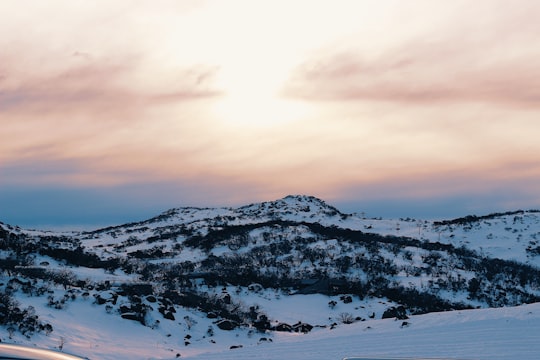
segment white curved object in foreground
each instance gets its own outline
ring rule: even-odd
[[[59,352],[55,351],[10,344],[0,344],[0,360],[5,359],[10,359],[41,360],[79,360],[83,359],[83,358]]]

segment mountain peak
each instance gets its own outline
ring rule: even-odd
[[[313,196],[303,195],[288,195],[283,198],[277,200],[258,203],[248,205],[238,208],[239,211],[246,215],[266,216],[273,217],[288,218],[292,216],[296,218],[300,217],[304,219],[317,216],[326,216],[330,217],[335,216],[345,216],[341,212],[334,207],[329,205],[322,200]]]
[[[342,213],[336,208],[330,205],[323,200],[314,196],[306,195],[288,195],[281,200],[286,201],[291,201],[297,204],[301,204],[309,206],[314,206],[329,212],[340,214]]]

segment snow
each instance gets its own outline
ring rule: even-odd
[[[432,221],[413,219],[391,219],[367,218],[354,214],[333,214],[334,209],[320,200],[305,196],[293,197],[289,196],[284,199],[241,207],[236,209],[228,208],[190,208],[172,209],[153,219],[143,222],[122,226],[115,235],[111,235],[112,230],[106,230],[92,236],[82,234],[81,239],[84,247],[93,249],[99,255],[117,251],[113,246],[127,240],[134,231],[140,236],[148,237],[161,227],[183,225],[199,232],[203,235],[207,233],[210,225],[214,227],[219,224],[238,225],[268,222],[278,218],[282,220],[312,223],[318,223],[324,226],[334,226],[383,235],[404,236],[432,242],[448,243],[456,247],[464,246],[486,256],[516,261],[540,267],[540,256],[532,256],[526,249],[540,244],[540,213],[532,211],[516,215],[502,215],[465,224],[437,225]],[[159,244],[167,245],[167,242],[155,242],[151,244],[139,243],[126,247],[126,253],[151,248]],[[213,250],[215,255],[221,255],[229,249],[225,248]],[[202,254],[185,254],[198,259]],[[181,243],[183,239],[180,235],[176,240]],[[40,234],[37,230],[31,234]]]
[[[540,352],[540,346],[537,341],[540,328],[538,321],[539,305],[530,305],[523,308],[478,310],[417,316],[409,320],[410,326],[402,327],[400,321],[388,320],[380,320],[341,327],[332,331],[322,330],[307,335],[279,337],[273,344],[265,344],[264,347],[254,346],[233,351],[205,354],[194,359],[251,359],[255,358],[274,359],[340,359],[346,356],[378,356],[439,357],[469,359],[537,359]]]
[[[0,331],[0,340],[4,343],[16,343],[57,350],[62,344],[63,351],[95,359],[177,359],[177,354],[190,359],[340,359],[353,356],[417,357],[480,360],[512,359],[531,360],[540,358],[540,303],[512,307],[455,311],[412,316],[408,320],[381,319],[382,313],[394,304],[383,299],[362,300],[354,296],[352,303],[344,303],[339,296],[289,294],[280,290],[266,289],[255,291],[230,286],[225,288],[206,288],[208,292],[220,296],[225,290],[234,301],[248,306],[256,306],[272,320],[289,323],[306,322],[316,326],[309,334],[272,332],[263,334],[245,327],[229,331],[220,330],[204,313],[175,306],[175,321],[165,320],[155,308],[147,315],[147,327],[136,321],[122,320],[117,314],[108,313],[105,306],[94,305],[92,296],[85,297],[78,294],[76,299],[67,301],[63,310],[47,306],[47,296],[29,296],[17,291],[17,299],[23,307],[33,306],[41,321],[52,324],[54,331],[48,335],[40,331],[28,339],[16,331],[10,338],[6,331]],[[540,256],[533,256],[526,249],[537,246],[540,239],[540,213],[534,212],[497,216],[463,224],[437,225],[432,221],[409,219],[370,219],[355,215],[343,215],[316,198],[301,196],[290,196],[277,201],[232,208],[205,209],[195,208],[172,209],[150,220],[91,233],[65,232],[66,236],[77,236],[85,248],[105,257],[109,254],[120,255],[165,244],[165,251],[174,245],[182,246],[183,236],[150,243],[131,238],[132,233],[144,238],[156,235],[161,228],[186,226],[204,235],[212,227],[266,222],[277,218],[288,221],[311,222],[386,235],[408,236],[414,238],[466,247],[485,255],[540,266]],[[138,280],[138,275],[128,275],[119,270],[109,274],[102,269],[68,267],[48,257],[39,255],[36,264],[49,263],[48,268],[68,269],[80,279],[124,283]],[[159,263],[204,259],[208,254],[199,249],[183,247],[174,258],[160,258],[150,262]],[[410,248],[410,260],[383,250],[379,254],[399,265],[421,266],[422,250]],[[338,255],[344,245],[334,239],[312,242],[308,248],[325,250],[330,255]],[[249,243],[241,252],[263,244],[266,227],[254,231]],[[401,283],[415,285],[429,280],[428,276],[409,277],[403,271],[395,278]],[[226,256],[235,253],[227,246],[212,248],[211,253],[217,256]],[[341,324],[340,314],[348,314],[363,319],[350,325]],[[448,269],[446,275],[469,279],[471,274],[455,269]],[[449,293],[442,298],[465,301],[466,293]],[[65,289],[59,287],[48,290],[55,299],[64,297]],[[28,237],[60,233],[24,230]],[[309,236],[309,230],[299,227],[293,236]],[[314,267],[308,262],[303,262],[297,269]],[[330,310],[329,304],[333,300],[337,304]]]
[[[392,319],[370,320],[347,325],[341,325],[332,330],[328,328],[317,328],[307,334],[276,333],[272,335],[256,333],[250,336],[242,329],[228,332],[217,329],[214,336],[184,345],[185,333],[172,333],[168,338],[166,327],[152,329],[131,321],[120,321],[97,306],[91,307],[90,312],[82,300],[77,300],[61,311],[48,308],[40,309],[44,320],[54,321],[55,330],[51,335],[37,334],[29,340],[15,335],[13,341],[2,336],[2,342],[13,342],[57,350],[59,343],[64,342],[63,351],[84,356],[90,359],[116,360],[131,359],[175,359],[177,354],[181,354],[181,358],[200,359],[295,359],[299,360],[338,359],[348,356],[429,357],[439,357],[455,359],[502,359],[537,360],[540,353],[540,303],[508,308],[484,309],[447,312],[413,316],[407,320],[408,326],[403,326],[403,322]],[[309,307],[318,295],[311,300],[307,294],[303,300],[296,303],[279,303],[287,311],[301,313],[305,307]],[[229,346],[243,344],[242,348],[230,350]],[[208,323],[194,325],[206,330]],[[262,337],[272,338],[272,342],[260,341]],[[58,334],[64,334],[61,340]]]

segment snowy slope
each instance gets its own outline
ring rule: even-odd
[[[386,235],[404,236],[451,244],[457,247],[464,246],[470,249],[480,252],[486,256],[515,261],[540,266],[540,254],[535,255],[530,250],[540,246],[540,212],[533,210],[516,212],[510,215],[501,214],[467,222],[447,224],[443,221],[412,219],[368,219],[355,215],[350,216],[345,220],[338,223],[340,227],[344,227]]]
[[[85,238],[84,245],[90,247],[103,246],[104,249],[119,242],[134,234],[142,236],[151,236],[161,229],[167,229],[171,232],[183,226],[205,234],[211,226],[263,223],[277,219],[289,221],[316,223],[326,226],[333,226],[383,235],[404,236],[435,242],[451,244],[456,247],[463,246],[479,252],[485,256],[516,261],[540,267],[540,211],[533,210],[512,212],[508,215],[504,214],[480,217],[476,220],[446,224],[442,221],[415,219],[396,219],[366,218],[358,214],[345,214],[321,200],[310,196],[289,196],[275,201],[249,205],[238,208],[185,208],[171,209],[152,219],[142,222],[103,229],[93,233],[94,242]]]
[[[96,359],[171,359],[177,356],[200,358],[326,359],[368,355],[444,357],[472,359],[538,359],[540,350],[535,338],[540,332],[538,303],[513,307],[540,298],[540,211],[521,211],[441,221],[369,218],[356,214],[345,214],[319,199],[308,196],[288,196],[279,200],[235,208],[174,208],[148,220],[90,231],[57,232],[23,229],[0,223],[0,293],[13,298],[10,310],[24,312],[25,318],[53,326],[54,331],[20,331],[7,325],[0,332],[0,341],[58,349]],[[314,326],[308,333],[276,331],[282,325]],[[475,307],[484,309],[413,315],[418,313]],[[234,330],[221,330],[218,323],[232,320]]]
[[[63,351],[85,356],[91,359],[115,360],[142,359],[176,359],[179,353],[182,358],[203,359],[296,359],[300,360],[329,359],[341,359],[346,356],[364,356],[441,357],[453,359],[474,359],[507,360],[511,359],[538,360],[540,353],[540,343],[537,338],[540,333],[540,303],[509,308],[471,310],[430,314],[414,316],[407,320],[408,326],[402,326],[403,322],[392,319],[374,320],[338,327],[332,330],[320,329],[307,334],[258,334],[250,336],[244,331],[218,332],[214,336],[185,346],[185,335],[172,333],[170,337],[166,329],[155,330],[126,321],[118,321],[103,311],[90,310],[82,302],[71,304],[68,311],[52,311],[44,316],[56,320],[57,328],[50,336],[39,334],[29,339],[16,335],[12,340],[2,336],[2,342],[20,343],[44,348],[55,349],[63,342]],[[243,344],[243,348],[233,349],[229,346]],[[302,307],[288,310],[302,311]],[[260,341],[264,337],[273,341]]]
[[[340,359],[346,356],[439,357],[455,359],[538,359],[540,352],[540,345],[537,340],[540,333],[539,305],[535,304],[521,307],[502,309],[472,310],[456,312],[438,313],[416,316],[407,321],[409,325],[404,327],[400,321],[390,320],[376,320],[365,323],[359,323],[333,330],[323,330],[310,334],[294,337],[288,336],[276,340],[275,344],[265,344],[263,351],[257,345],[238,350],[199,355],[195,359],[251,359],[255,358],[274,359]]]

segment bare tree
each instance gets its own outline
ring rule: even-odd
[[[338,318],[343,324],[352,324],[355,320],[354,316],[351,313],[345,312],[340,314]]]

